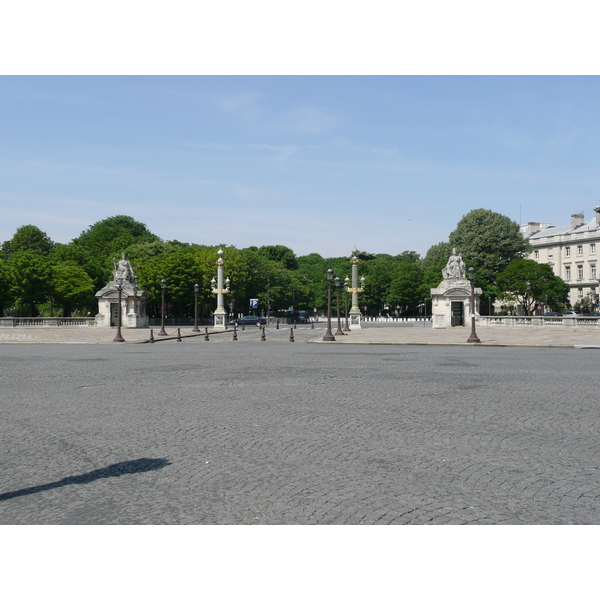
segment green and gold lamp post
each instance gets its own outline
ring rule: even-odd
[[[352,252],[352,257],[350,261],[352,264],[352,287],[349,287],[347,291],[352,294],[352,305],[350,311],[350,330],[357,329],[361,329],[361,312],[358,303],[358,294],[364,292],[364,287],[365,281],[364,277],[361,277],[361,288],[358,287],[358,266],[359,260],[357,256],[358,251],[355,246]]]

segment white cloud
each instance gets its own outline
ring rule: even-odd
[[[339,126],[343,120],[340,116],[335,115],[328,111],[320,108],[306,106],[294,108],[270,122],[269,127],[290,133],[310,134],[315,135],[330,132]]]

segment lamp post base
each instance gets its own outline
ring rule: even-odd
[[[473,317],[472,324],[471,334],[467,341],[467,343],[481,343],[481,341],[476,334],[474,318]]]
[[[227,328],[226,323],[226,314],[225,310],[220,311],[218,309],[214,314],[214,320],[213,329],[225,330]]]
[[[361,329],[361,315],[360,310],[351,310],[349,314],[350,318],[350,330],[356,330]]]

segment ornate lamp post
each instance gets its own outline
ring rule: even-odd
[[[361,288],[358,287],[358,266],[359,260],[356,255],[358,251],[355,246],[352,252],[352,257],[350,261],[352,264],[352,287],[348,289],[348,292],[352,293],[352,305],[350,311],[350,329],[361,329],[361,313],[358,304],[358,294],[364,292],[364,284],[365,282],[364,277],[361,277]]]
[[[327,329],[326,333],[323,338],[323,341],[335,341],[335,338],[331,331],[331,281],[333,277],[333,272],[330,267],[327,271],[328,298],[327,319]]]
[[[198,299],[199,285],[196,283],[194,286],[195,303],[194,304],[194,326],[192,330],[192,332],[199,332],[198,323]]]
[[[336,290],[337,308],[337,316],[338,328],[334,335],[345,335],[341,327],[340,312],[340,300],[339,296],[341,284],[340,279],[337,275],[334,280]]]
[[[167,334],[164,328],[165,312],[165,294],[167,283],[165,279],[163,278],[160,283],[162,292],[161,318],[161,329],[157,335],[166,336]]]
[[[349,281],[348,277],[346,277],[344,283],[344,288],[346,293],[344,294],[345,302],[345,325],[343,329],[344,332],[350,332],[351,330],[349,326],[348,315],[348,297],[349,285]]]
[[[216,288],[215,285],[215,278],[211,282],[211,292],[217,295],[217,307],[214,313],[214,329],[226,329],[226,322],[225,324],[226,312],[224,306],[224,295],[229,293],[230,280],[227,278],[225,281],[225,287],[223,287],[223,266],[224,262],[222,258],[223,252],[221,248],[218,252],[218,258],[216,262],[217,268],[217,275]]]
[[[472,266],[469,269],[469,278],[471,285],[471,298],[470,302],[471,316],[471,334],[466,343],[481,343],[481,341],[478,337],[476,333],[475,324],[475,289],[474,284],[475,274],[475,270]]]
[[[529,313],[530,293],[531,289],[531,285],[528,281],[526,284],[526,300],[525,315],[527,316]]]
[[[117,333],[112,342],[125,342],[121,334],[122,312],[122,304],[121,306],[122,298],[122,290],[124,278],[122,274],[119,273],[115,278],[117,283],[118,295],[118,324]]]

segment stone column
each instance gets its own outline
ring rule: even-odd
[[[349,313],[350,319],[350,329],[361,329],[361,314],[358,302],[358,294],[364,292],[363,288],[358,288],[358,266],[359,260],[356,255],[357,251],[356,246],[352,253],[352,257],[350,261],[352,264],[352,287],[347,291],[352,293],[352,306]]]
[[[226,329],[226,313],[224,305],[224,294],[229,293],[229,282],[228,278],[225,282],[226,287],[224,287],[223,274],[223,268],[224,262],[222,258],[223,252],[221,248],[218,252],[218,258],[216,262],[217,268],[217,274],[216,289],[213,285],[212,292],[217,295],[217,307],[214,313],[214,329]]]

